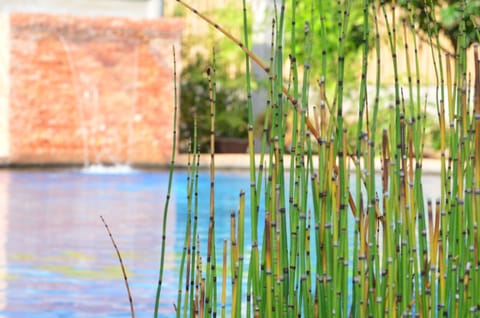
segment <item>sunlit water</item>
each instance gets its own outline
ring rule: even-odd
[[[130,317],[130,311],[125,287],[115,252],[99,216],[103,216],[108,223],[122,253],[127,270],[137,317],[151,317],[153,312],[161,242],[162,217],[169,173],[163,171],[107,170],[96,169],[83,171],[55,170],[0,170],[0,317]],[[180,171],[175,173],[167,225],[166,264],[161,306],[162,316],[171,317],[176,298],[178,267],[182,247],[187,209],[186,196],[186,172]],[[238,208],[238,196],[241,189],[247,189],[249,183],[247,173],[229,171],[216,173],[216,235],[219,243],[229,237],[230,211]],[[206,239],[208,228],[209,179],[206,172],[200,175],[200,219],[199,235]],[[435,198],[437,177],[425,177],[427,196]],[[246,220],[246,229],[250,228],[249,220]]]

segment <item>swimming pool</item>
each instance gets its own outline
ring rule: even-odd
[[[162,171],[135,171],[117,174],[63,170],[6,170],[0,172],[1,197],[0,202],[0,317],[130,317],[130,312],[123,280],[116,256],[99,216],[103,215],[109,225],[123,256],[128,271],[137,317],[152,317],[160,253],[162,217],[168,174]],[[175,274],[176,264],[183,242],[184,217],[186,213],[185,190],[186,172],[177,172],[174,177],[173,192],[168,223],[165,287],[162,293],[162,311],[166,314],[172,311],[176,288]],[[222,229],[222,214],[225,222],[229,222],[230,211],[238,205],[238,193],[248,178],[241,173],[218,173],[218,183],[228,177],[228,188],[218,187],[217,205],[218,229]],[[202,178],[206,183],[200,186],[208,191],[207,178]]]
[[[104,216],[122,253],[127,270],[137,317],[151,317],[153,313],[160,252],[163,208],[167,189],[168,173],[164,171],[118,171],[44,170],[0,170],[0,317],[130,317],[130,311],[123,279],[116,255],[99,216]],[[162,316],[172,316],[176,299],[178,262],[183,246],[183,235],[187,210],[186,195],[186,171],[176,171],[174,178],[167,228],[167,251],[161,305]],[[216,238],[220,241],[229,237],[230,211],[238,208],[238,196],[241,189],[247,189],[249,182],[247,173],[234,171],[219,171],[216,175]],[[199,225],[199,235],[206,240],[208,228],[209,177],[207,171],[200,174],[199,219],[205,226]],[[437,176],[424,177],[425,190],[433,190],[427,184],[436,184]],[[435,197],[435,192],[429,192],[426,196]]]

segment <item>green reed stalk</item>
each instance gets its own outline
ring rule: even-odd
[[[300,82],[301,65],[296,56],[297,37],[293,31],[290,36],[292,47],[289,58],[291,70],[288,85],[284,85],[284,27],[289,21],[285,11],[286,1],[282,1],[272,24],[272,57],[268,66],[248,49],[248,31],[244,28],[245,43],[240,42],[215,23],[189,6],[178,0],[237,44],[249,58],[268,73],[270,85],[262,141],[262,155],[257,169],[253,153],[251,101],[249,107],[251,246],[246,282],[246,301],[243,294],[244,198],[242,194],[237,224],[234,213],[231,218],[230,274],[232,281],[232,316],[262,317],[325,316],[431,316],[444,315],[463,316],[478,311],[478,232],[477,227],[480,185],[479,161],[480,125],[477,119],[480,110],[478,56],[475,65],[474,93],[469,91],[465,63],[465,35],[461,39],[454,73],[449,59],[445,62],[450,128],[446,126],[444,98],[443,64],[439,52],[438,30],[434,25],[428,33],[437,81],[436,106],[440,124],[441,144],[441,198],[434,203],[425,200],[422,184],[423,149],[426,136],[426,108],[421,110],[420,85],[420,69],[416,38],[416,14],[408,3],[407,10],[408,20],[403,21],[403,36],[407,69],[407,101],[403,95],[398,67],[397,43],[402,37],[397,31],[396,3],[392,3],[390,14],[382,1],[378,9],[374,1],[363,1],[363,46],[354,160],[356,198],[349,193],[349,169],[347,158],[346,122],[344,116],[344,75],[346,46],[349,16],[353,1],[337,1],[338,34],[336,86],[333,103],[327,101],[326,64],[330,53],[326,51],[327,44],[325,3],[319,3],[322,56],[319,84],[320,106],[310,113],[308,104],[310,65],[311,35],[306,32],[304,48],[307,57],[303,64],[303,78]],[[197,249],[194,305],[189,311],[201,317],[216,313],[216,289],[214,268],[209,262],[215,261],[213,211],[212,204],[206,279],[202,275],[201,257]],[[385,112],[389,124],[377,146],[376,133],[379,126],[381,74],[378,16],[382,10],[385,19],[389,48],[392,58],[389,64],[394,69],[394,104]],[[366,88],[369,27],[372,20],[375,26],[375,45],[377,64],[373,113],[370,115]],[[350,210],[355,218],[353,251],[348,237]],[[382,162],[381,186],[376,184],[374,163],[379,158]],[[283,158],[288,145],[291,151],[288,182]],[[409,38],[413,38],[415,76],[412,72]],[[258,219],[262,193],[266,218],[261,223]],[[296,1],[292,1],[291,25],[297,24]],[[224,254],[222,307],[224,302],[226,258]],[[293,107],[292,124],[288,123],[288,103]],[[250,76],[247,70],[247,92],[250,96]],[[286,141],[287,130],[291,130],[291,145]],[[416,77],[416,95],[413,88],[413,76]],[[352,283],[351,299],[348,292],[350,279]],[[447,169],[445,156],[448,152],[450,156]],[[470,102],[469,95],[474,97],[474,108]],[[244,24],[247,22],[244,0]],[[257,238],[263,226],[263,238]],[[271,148],[264,148],[268,139]]]
[[[227,273],[227,249],[228,243],[226,239],[224,240],[223,251],[223,255],[222,282],[222,289],[221,310],[221,314],[222,318],[226,318],[226,293],[227,287],[226,289]]]
[[[206,279],[206,284],[205,315],[216,315],[216,260],[215,237],[215,159],[215,119],[216,99],[215,52],[213,52],[213,68],[208,68],[207,72],[209,87],[210,111],[210,162],[210,211],[209,224],[208,239]]]
[[[202,277],[202,259],[200,255],[200,241],[199,237],[196,238],[197,244],[196,242],[197,250],[196,256],[195,279],[195,289],[194,304],[193,308],[194,312],[194,317],[200,317],[204,315],[204,310],[203,305],[204,307],[203,291],[204,281]]]
[[[369,32],[369,1],[367,0],[364,2],[363,29],[364,27],[363,36],[362,69],[361,74],[361,79],[359,91],[359,105],[357,131],[356,154],[355,162],[356,168],[355,176],[356,180],[356,192],[355,203],[357,207],[361,207],[358,213],[362,213],[362,197],[361,193],[362,189],[362,185],[360,159],[363,155],[363,146],[364,136],[363,125],[364,115],[367,104],[366,95],[366,84],[369,46],[368,42]],[[353,259],[353,266],[352,283],[354,287],[352,295],[352,315],[354,316],[359,314],[358,310],[360,306],[360,281],[357,275],[360,273],[354,271],[357,269],[363,273],[359,266],[362,262],[358,258],[358,252],[359,240],[358,240],[360,232],[360,217],[357,213],[355,216],[355,231]]]
[[[334,147],[334,151],[338,159],[338,180],[335,185],[335,192],[334,203],[332,207],[335,215],[332,220],[333,230],[333,234],[332,249],[333,247],[332,261],[339,265],[333,267],[333,275],[334,293],[331,313],[334,317],[337,313],[346,312],[347,304],[347,291],[344,284],[347,280],[346,276],[347,272],[344,265],[347,258],[342,248],[341,240],[340,236],[347,232],[347,223],[346,219],[347,215],[347,193],[346,156],[344,123],[343,112],[343,98],[345,55],[344,48],[348,24],[349,12],[351,8],[351,2],[345,1],[342,6],[341,2],[337,0],[338,22],[338,34],[339,36],[337,70],[337,114],[336,118],[337,122],[335,134]]]
[[[176,309],[176,317],[180,317],[181,313],[181,308],[183,292],[183,287],[182,287],[184,283],[183,278],[185,267],[185,262],[187,262],[186,268],[185,291],[185,301],[187,301],[187,298],[189,286],[189,269],[191,257],[191,224],[192,202],[193,178],[191,178],[191,164],[190,151],[188,155],[187,166],[187,220],[185,230],[185,235],[184,242],[180,264],[180,268],[178,286],[177,304],[179,305]]]
[[[270,211],[273,213],[277,210],[282,211],[286,208],[285,195],[284,162],[283,162],[285,146],[285,139],[286,121],[287,111],[284,107],[283,93],[290,94],[283,84],[283,40],[283,30],[285,22],[285,0],[282,0],[281,4],[279,17],[276,26],[276,36],[275,43],[276,47],[275,51],[273,69],[275,73],[273,80],[274,85],[272,98],[273,102],[273,111],[272,126],[273,130],[271,135],[274,139],[275,166],[274,175],[275,173],[275,180],[274,185],[279,187],[279,193],[276,199],[279,202],[275,202],[277,209]],[[289,267],[289,261],[288,248],[287,217],[286,213],[280,213],[280,241],[281,256],[281,265],[284,269]],[[290,291],[293,289],[291,273],[289,271],[285,278]],[[294,102],[294,106],[298,112],[298,97],[290,95]],[[290,300],[288,302],[289,310],[292,309],[293,304]],[[274,193],[278,190],[274,187]]]
[[[231,263],[230,270],[230,275],[232,279],[232,296],[235,289],[235,285],[237,282],[237,272],[238,268],[237,264],[238,260],[238,250],[236,221],[236,217],[235,210],[232,210],[230,216],[230,265]],[[235,312],[236,301],[236,297],[232,297],[232,312]]]
[[[173,141],[171,159],[169,170],[169,176],[167,189],[166,202],[164,208],[163,214],[162,237],[161,256],[160,260],[159,277],[156,294],[155,301],[154,317],[157,318],[158,316],[159,304],[161,294],[164,266],[165,254],[166,232],[167,221],[170,198],[174,167],[176,150],[176,146],[177,108],[178,103],[177,96],[177,88],[176,83],[177,79],[176,74],[176,66],[175,47],[172,48],[173,53],[174,71],[174,111],[173,134]]]
[[[310,241],[310,234],[311,212],[308,206],[309,197],[311,197],[308,186],[310,177],[309,163],[312,162],[312,149],[310,135],[306,126],[306,119],[309,115],[309,100],[308,95],[310,79],[310,67],[312,51],[312,34],[309,25],[313,25],[314,7],[312,2],[310,21],[306,21],[304,25],[305,46],[306,58],[303,65],[304,69],[302,91],[302,113],[300,125],[300,136],[298,150],[297,168],[301,177],[301,186],[300,225],[301,233],[299,250],[302,255],[300,267],[300,281],[302,298],[299,302],[301,308],[305,311],[312,313],[314,301],[313,294],[311,290],[312,285],[311,270]]]
[[[404,115],[401,109],[398,66],[397,60],[396,27],[395,2],[391,7],[391,21],[389,18],[384,4],[381,5],[387,29],[388,40],[392,57],[394,72],[395,102],[394,110],[391,114],[390,121],[389,144],[389,151],[391,155],[391,165],[382,167],[389,170],[389,195],[388,206],[384,211],[387,227],[385,228],[387,239],[386,250],[387,248],[386,262],[388,269],[388,275],[387,279],[390,292],[395,292],[401,295],[400,309],[404,313],[408,300],[405,296],[408,290],[407,285],[400,278],[405,276],[407,270],[406,265],[407,255],[406,247],[403,243],[407,238],[406,226],[400,226],[403,224],[408,224],[405,197],[405,192],[403,187],[405,175],[404,149]],[[383,301],[382,292],[376,295],[377,300]],[[393,260],[398,257],[400,265]],[[395,280],[398,280],[399,286],[394,285]],[[377,272],[377,277],[381,272]],[[377,316],[381,313],[377,311]]]
[[[469,196],[467,191],[469,186],[467,182],[469,174],[471,174],[471,169],[469,164],[471,155],[470,142],[469,115],[467,95],[470,86],[467,79],[466,50],[466,40],[464,18],[463,18],[459,28],[461,34],[459,44],[462,57],[460,59],[461,66],[463,71],[460,95],[461,123],[460,138],[460,150],[462,150],[459,154],[459,175],[457,204],[459,217],[458,220],[458,237],[461,238],[458,243],[458,255],[459,261],[457,267],[457,273],[459,281],[459,285],[457,288],[457,309],[456,314],[462,316],[466,316],[466,308],[468,308],[468,303],[466,303],[466,299],[468,280],[465,280],[466,265],[469,257],[467,241],[465,238],[465,234],[468,229],[469,218],[466,216],[471,215],[468,210],[469,205],[466,204]]]
[[[266,252],[265,259],[265,292],[265,305],[262,311],[267,318],[272,317],[272,310],[273,302],[272,295],[271,291],[273,286],[272,277],[272,246],[271,223],[270,214],[267,210],[265,221],[265,254]]]
[[[299,148],[298,150],[299,120],[299,115],[296,111],[293,115],[292,130],[292,143],[290,147],[291,152],[290,169],[289,193],[288,195],[290,215],[288,221],[290,225],[290,250],[288,254],[289,265],[288,306],[289,304],[288,312],[289,316],[295,316],[298,310],[297,305],[296,298],[295,300],[297,276],[299,272],[298,263],[298,256],[299,228],[298,224],[299,218],[299,207],[298,196],[299,186],[297,178],[296,162],[298,159]],[[291,1],[292,9],[292,21],[290,57],[293,91],[292,95],[297,101],[299,97],[299,91],[297,63],[296,59],[295,48],[296,44],[295,27],[296,19],[295,21],[296,0]],[[283,167],[279,167],[280,170],[283,174]],[[282,183],[278,180],[280,186]],[[282,130],[282,134],[286,133]],[[280,144],[280,149],[283,147]],[[273,205],[272,209],[276,208]],[[283,53],[276,51],[280,54]],[[281,68],[280,64],[278,67]]]
[[[437,97],[436,95],[437,103],[437,112],[441,128],[445,129],[444,116],[445,85],[442,58],[438,28],[435,23],[433,26],[433,32],[436,42],[437,58],[435,58],[435,54],[433,52],[434,45],[431,43],[432,51],[432,59],[434,64],[434,68],[436,76],[437,86]],[[436,262],[438,238],[434,234],[430,239],[435,242],[431,242],[430,255],[431,278],[430,283],[430,289],[439,288],[435,279],[437,269]],[[429,312],[432,313],[431,308],[437,307],[439,303],[439,298],[435,292],[431,292]],[[445,168],[445,158],[442,154],[441,179],[444,185],[446,175]],[[442,197],[445,198],[444,191],[446,190],[442,187],[441,192]],[[436,20],[435,14],[435,10],[432,10],[433,19]],[[433,3],[431,0],[430,5],[433,9]],[[438,84],[440,87],[440,97],[439,94],[439,89]],[[429,35],[431,40],[432,35]],[[438,58],[438,68],[437,65],[437,60]]]
[[[252,252],[251,257],[252,261],[250,271],[254,270],[254,276],[257,276],[256,269],[258,262],[258,250],[256,245],[258,244],[257,232],[258,222],[259,200],[257,196],[258,191],[262,191],[257,187],[257,178],[255,170],[255,148],[253,130],[253,108],[251,98],[252,91],[251,86],[250,59],[248,52],[245,52],[246,61],[245,59],[246,80],[248,101],[248,135],[249,145],[250,175],[250,204],[252,224]],[[241,302],[243,279],[243,245],[242,245],[240,257],[239,261],[241,262],[238,273],[239,277],[237,288],[235,290],[236,294],[235,299],[238,304],[234,312],[239,316],[241,312]],[[246,1],[244,0],[243,3],[243,20],[244,24],[243,28],[244,46],[248,49],[249,45],[248,40],[248,29]],[[243,237],[243,225],[238,231],[238,235]],[[257,293],[253,293],[258,295],[258,284],[254,284],[254,289]],[[264,153],[265,145],[265,138],[262,144],[262,154]],[[258,184],[261,183],[261,170],[258,177]],[[268,125],[267,114],[265,117],[265,125]],[[247,293],[250,293],[250,288],[246,288],[248,289]],[[263,155],[260,160],[261,162],[263,159]],[[241,195],[242,199],[245,195]],[[242,214],[244,208],[242,206]],[[258,279],[254,279],[255,283]],[[250,314],[250,310],[246,311]]]
[[[472,222],[475,226],[473,230],[473,242],[469,249],[473,248],[474,252],[472,264],[480,264],[479,255],[480,237],[478,229],[478,223],[480,220],[480,62],[478,50],[478,44],[474,44],[474,66],[475,72],[474,91],[475,89],[474,98],[474,124],[475,130],[474,145],[475,153],[474,157],[475,161],[475,175],[473,180],[475,181],[474,188],[474,194],[472,199],[473,203],[473,209],[472,214],[473,218]],[[478,312],[480,307],[480,293],[478,289],[473,289],[473,293],[472,297],[473,303],[470,308],[470,312]],[[472,284],[476,286],[480,286],[480,272],[479,274],[478,266],[474,271],[472,277]]]
[[[461,223],[459,201],[459,186],[461,190],[463,182],[462,143],[462,111],[461,94],[463,66],[464,55],[460,54],[457,58],[456,68],[454,78],[454,90],[453,105],[454,114],[453,131],[451,135],[451,144],[452,148],[451,159],[453,162],[451,177],[451,190],[448,201],[451,204],[448,206],[449,220],[447,252],[448,261],[447,266],[447,277],[446,288],[447,294],[446,299],[446,311],[451,314],[458,315],[458,295],[457,284],[458,278],[459,243],[458,239],[460,239],[459,227]]]
[[[234,265],[238,268],[235,277],[236,284],[235,285],[234,296],[236,307],[231,309],[237,316],[241,316],[241,303],[243,282],[244,260],[244,244],[245,222],[245,192],[241,191],[240,194],[240,203],[238,221],[237,237],[238,243],[238,256],[237,261]]]
[[[409,259],[406,276],[407,280],[403,285],[402,296],[407,302],[403,302],[402,312],[405,312],[407,304],[409,311],[412,303],[413,291],[419,290],[419,275],[416,265],[416,240],[411,233],[415,233],[415,216],[414,212],[417,208],[417,204],[415,198],[415,190],[418,186],[418,181],[414,176],[414,174],[418,177],[420,170],[418,169],[421,165],[421,155],[422,151],[421,146],[421,136],[422,128],[420,116],[421,112],[420,107],[421,104],[420,93],[419,65],[415,26],[414,24],[415,16],[409,5],[408,10],[410,30],[414,46],[414,51],[416,82],[416,88],[417,92],[416,97],[413,93],[413,84],[409,48],[408,43],[409,41],[407,33],[407,22],[405,19],[403,23],[405,50],[405,56],[407,68],[409,97],[408,118],[408,147],[409,151],[408,155],[409,167],[408,171],[404,171],[405,184],[404,191],[407,199],[406,212],[406,221],[408,230],[402,234],[406,235],[407,249],[406,254]],[[416,163],[415,169],[413,162],[414,156]]]
[[[181,304],[181,286],[183,282],[182,278],[184,269],[185,269],[185,293],[183,305],[183,317],[187,316],[188,309],[190,308],[190,314],[193,315],[195,276],[195,270],[196,258],[195,254],[196,248],[196,241],[198,205],[198,179],[199,159],[197,140],[197,120],[195,114],[194,123],[194,130],[193,143],[190,148],[192,152],[188,154],[187,175],[187,214],[186,235],[184,245],[184,252],[183,252],[180,266],[179,283],[179,293],[177,301],[177,304]],[[182,308],[176,308],[177,317],[181,316]],[[186,251],[186,269],[185,266],[185,249]]]
[[[327,174],[314,172],[312,163],[311,169],[313,174],[312,187],[312,192],[319,195],[313,195],[315,229],[316,252],[317,258],[315,269],[317,277],[315,286],[316,292],[316,314],[320,314],[320,309],[326,308],[326,290],[324,284],[325,270],[326,272],[325,264],[326,254],[324,253],[325,247],[326,205],[326,186]],[[317,121],[319,123],[321,134],[318,140],[319,142],[318,167],[326,167],[328,161],[327,154],[327,143],[328,145],[327,129],[326,100],[324,92],[321,89],[320,111],[317,116],[321,117]],[[320,88],[324,87],[323,79],[320,83]],[[322,40],[322,45],[324,44]]]
[[[195,291],[194,286],[196,286],[196,270],[197,262],[196,252],[199,252],[200,248],[197,244],[198,211],[198,187],[199,175],[198,175],[200,160],[200,154],[198,153],[197,134],[197,120],[195,116],[194,121],[194,130],[193,153],[192,175],[194,175],[193,194],[194,192],[193,211],[193,229],[190,241],[192,245],[189,259],[191,264],[189,272],[190,280],[186,280],[189,290],[188,302],[184,309],[184,318],[186,317],[188,309],[191,316],[195,313]]]
[[[255,160],[255,147],[253,129],[253,125],[254,121],[253,116],[252,93],[251,83],[250,58],[249,54],[245,52],[246,91],[247,89],[248,119],[248,137],[250,170],[250,201],[252,225],[252,235],[253,241],[257,241],[258,214],[259,206],[259,199],[256,194],[261,190],[257,188],[257,178],[255,169],[256,165]],[[245,0],[242,1],[243,8],[243,29],[244,45],[247,49],[249,46],[247,9]],[[243,275],[243,248],[242,246],[241,261],[242,261],[241,270],[238,274]],[[238,300],[240,300],[241,294],[241,285],[238,291]],[[265,140],[262,143],[262,154],[264,153],[265,145]],[[261,183],[261,170],[258,177],[258,183]],[[265,124],[269,123],[265,114]],[[243,236],[243,230],[237,234]],[[243,283],[241,278],[238,284],[242,285]],[[260,160],[261,162],[263,159],[263,155]]]

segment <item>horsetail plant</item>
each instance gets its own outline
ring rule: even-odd
[[[166,233],[167,220],[171,191],[174,169],[176,149],[176,130],[177,108],[178,103],[177,99],[176,72],[176,60],[175,49],[176,48],[172,47],[173,61],[174,69],[173,73],[174,87],[174,114],[173,141],[168,183],[166,198],[166,202],[164,208],[163,216],[162,237],[161,255],[160,259],[159,276],[156,292],[154,314],[154,318],[158,317],[158,313],[160,301],[163,278],[165,255]]]
[[[383,1],[362,0],[362,54],[358,83],[346,83],[346,72],[353,62],[346,53],[353,0],[338,0],[332,6],[336,12],[330,15],[325,1],[310,1],[311,15],[308,21],[299,21],[296,0],[276,2],[272,20],[272,41],[270,62],[264,62],[249,48],[248,11],[243,0],[243,42],[182,0],[176,0],[236,44],[246,55],[246,78],[250,174],[249,192],[240,192],[239,211],[232,211],[230,219],[230,237],[221,238],[222,245],[216,250],[215,217],[215,57],[208,71],[211,115],[210,201],[207,258],[202,260],[197,231],[199,153],[193,140],[192,162],[188,167],[188,219],[180,268],[178,297],[175,305],[177,317],[231,316],[236,317],[292,317],[477,316],[480,311],[479,237],[480,197],[480,66],[477,43],[473,50],[473,67],[467,65],[466,37],[463,22],[455,56],[443,56],[440,46],[440,35],[434,19],[430,21],[427,37],[436,80],[435,104],[440,134],[439,198],[426,198],[423,183],[424,146],[427,139],[427,98],[422,96],[421,68],[419,55],[418,14],[408,0],[404,11],[393,1],[389,6]],[[260,157],[254,156],[251,63],[255,63],[269,75]],[[356,109],[355,139],[352,144],[347,136],[350,127],[345,110],[348,105],[347,92],[355,84],[359,88]],[[385,82],[381,68],[392,67],[394,96],[386,101],[379,98]],[[335,53],[327,50],[327,24],[329,16],[336,17],[335,33],[338,40]],[[317,40],[322,48],[319,70],[312,68],[312,54]],[[374,51],[376,71],[373,86],[368,81],[370,51]],[[310,82],[318,83],[318,105],[312,105]],[[327,73],[327,64],[336,64],[335,79]],[[303,43],[304,59],[297,58],[299,41]],[[434,13],[433,1],[426,1],[424,9]],[[296,25],[302,25],[304,37],[295,33]],[[400,70],[400,63],[406,64],[405,77]],[[473,18],[462,12],[462,22]],[[217,277],[217,264],[222,264],[221,275]],[[287,35],[285,29],[290,22],[292,34]],[[315,19],[320,20],[320,28],[315,29]],[[246,227],[245,218],[250,218],[250,229]],[[374,87],[373,96],[369,96],[369,86]],[[217,288],[221,288],[221,298],[217,298]],[[291,47],[284,46],[287,37]]]

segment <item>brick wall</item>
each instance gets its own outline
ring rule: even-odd
[[[9,62],[10,58],[9,49],[9,21],[8,17],[4,15],[0,15],[0,160],[8,157],[9,153],[9,77]]]
[[[8,161],[14,163],[108,163],[163,164],[168,162],[173,140],[173,105],[174,99],[172,45],[179,51],[183,23],[176,19],[144,20],[131,20],[123,18],[86,17],[40,14],[18,14],[9,15],[10,38],[9,97],[9,150]]]

